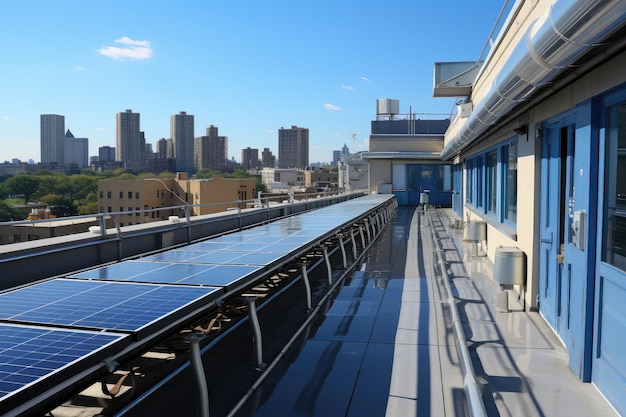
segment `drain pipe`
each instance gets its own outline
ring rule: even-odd
[[[442,251],[439,242],[436,238],[433,225],[432,216],[432,211],[427,211],[431,230],[432,239],[436,246],[436,252],[446,292],[447,300],[450,310],[452,318],[452,323],[456,347],[459,358],[467,401],[471,417],[487,417],[487,413],[484,404],[481,391],[475,375],[470,355],[459,315],[455,297],[453,295],[447,270],[447,266],[443,258]]]
[[[367,247],[363,247],[360,256],[354,260],[352,264],[337,280],[320,300],[302,325],[300,326],[274,359],[265,368],[260,376],[246,392],[233,408],[227,415],[227,417],[234,417],[262,384],[271,372],[284,357],[287,353],[295,344],[297,340],[304,331],[307,330],[313,320],[324,304],[335,292],[338,286],[342,283],[358,262],[366,254],[368,249],[372,246],[374,242],[370,241]]]

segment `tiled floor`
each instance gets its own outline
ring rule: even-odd
[[[334,300],[330,301],[325,312],[311,326],[306,341],[283,368],[281,377],[262,389],[272,392],[252,411],[247,407],[246,415],[265,416],[294,415],[313,416],[468,416],[458,358],[451,331],[449,310],[441,277],[436,265],[428,218],[414,209],[400,208],[395,218],[369,251],[359,269],[351,274]],[[498,286],[491,279],[491,264],[485,257],[467,257],[459,232],[448,227],[452,213],[444,210],[436,210],[431,213],[450,269],[452,283],[477,377],[481,383],[486,410],[490,416],[611,416],[615,414],[593,385],[580,382],[568,369],[566,353],[538,313],[527,313],[511,298],[512,313],[496,313],[495,308]]]

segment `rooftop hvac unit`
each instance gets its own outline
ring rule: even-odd
[[[376,99],[376,108],[377,106],[376,113],[378,115],[394,115],[399,114],[399,100],[395,99],[383,98],[385,99]]]

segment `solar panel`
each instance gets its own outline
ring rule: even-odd
[[[0,320],[36,324],[44,324],[113,330],[132,332],[141,337],[156,326],[166,325],[202,306],[222,292],[220,288],[162,285],[94,281],[84,281],[73,279],[54,279],[48,281],[0,294]]]
[[[51,388],[63,382],[80,370],[97,364],[110,355],[112,351],[121,349],[131,343],[128,335],[76,330],[71,330],[7,324],[0,324],[0,409],[7,411]]]

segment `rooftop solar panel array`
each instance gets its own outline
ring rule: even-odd
[[[128,335],[98,332],[6,324],[0,324],[0,404],[4,404],[2,408],[6,411],[11,407],[20,404],[24,399],[32,396],[71,376],[80,368],[95,365],[116,349],[120,349],[130,343]]]
[[[139,341],[191,314],[201,311],[226,293],[234,291],[266,275],[271,269],[288,262],[333,234],[337,228],[349,225],[359,217],[391,200],[392,196],[368,196],[276,221],[272,223],[157,254],[106,266],[0,293],[0,410],[29,386],[47,386],[66,370],[100,361],[113,347],[119,351],[128,344]]]

